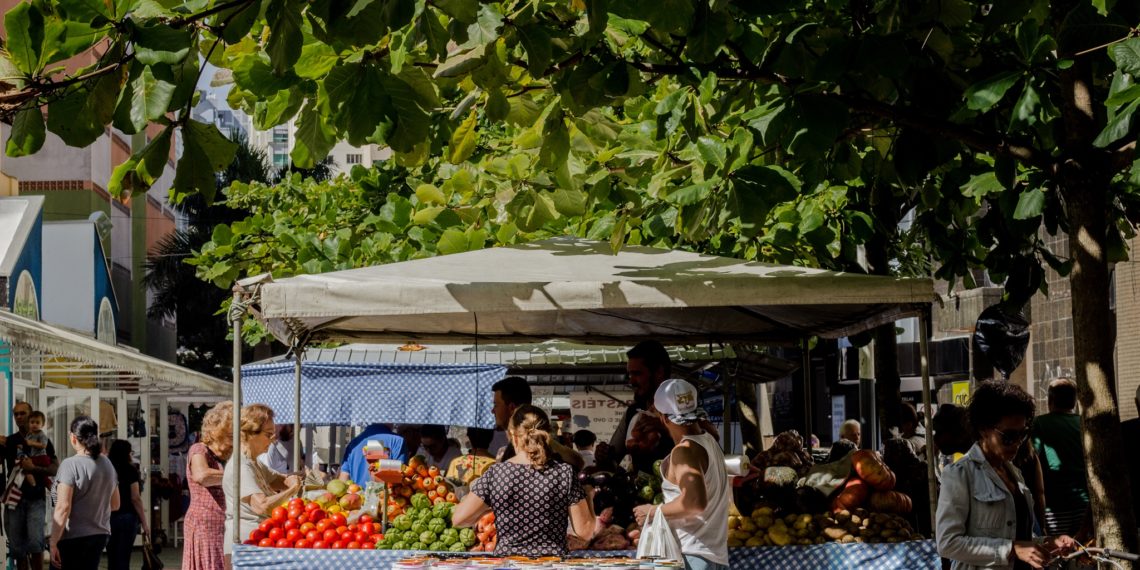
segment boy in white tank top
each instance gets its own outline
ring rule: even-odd
[[[664,505],[643,505],[635,508],[634,515],[643,527],[649,514],[665,516],[679,538],[687,570],[727,570],[729,563],[727,546],[729,501],[728,478],[723,454],[716,439],[702,428],[701,423],[708,416],[697,405],[699,395],[695,387],[683,380],[669,379],[660,385],[654,396],[654,409],[661,417],[676,446],[662,465]]]

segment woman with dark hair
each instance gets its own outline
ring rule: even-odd
[[[120,507],[111,513],[111,535],[107,550],[109,570],[128,570],[135,538],[138,534],[141,524],[142,531],[149,536],[149,529],[140,493],[140,473],[132,460],[133,452],[130,442],[125,440],[114,440],[111,445],[108,457],[116,473],[118,491],[120,498]]]
[[[591,503],[571,466],[559,460],[551,445],[552,428],[545,411],[529,404],[518,407],[511,416],[507,431],[516,454],[507,461],[491,465],[483,475],[473,483],[471,491],[454,510],[452,523],[458,527],[472,527],[486,511],[494,511],[498,538],[494,551],[495,555],[562,556],[567,554],[567,519],[569,515],[574,535],[588,540],[593,535],[595,520]]]
[[[67,570],[97,570],[110,533],[110,514],[121,506],[115,469],[108,458],[103,456],[97,423],[91,417],[79,416],[70,425],[69,442],[76,455],[64,459],[60,464],[55,480],[57,493],[50,544],[51,559],[53,566]]]
[[[976,440],[963,459],[947,467],[942,474],[936,521],[936,537],[939,554],[952,561],[951,568],[956,570],[980,568],[1002,568],[1018,570],[1045,567],[1055,556],[1075,548],[1075,542],[1068,536],[1034,539],[1033,497],[1020,472],[1012,462],[1029,434],[1029,425],[1035,413],[1034,400],[1019,387],[1005,382],[987,381],[976,387],[968,408],[968,415]]]

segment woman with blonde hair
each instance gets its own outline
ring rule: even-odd
[[[568,555],[566,522],[569,515],[573,534],[587,540],[593,535],[595,521],[591,500],[579,482],[572,467],[560,460],[552,447],[552,427],[546,413],[532,405],[521,405],[511,416],[507,433],[517,453],[507,461],[493,465],[472,485],[471,491],[456,508],[453,514],[453,524],[458,527],[471,527],[489,510],[494,512],[498,538],[495,555],[560,556]]]
[[[182,565],[183,570],[221,570],[225,568],[222,537],[216,530],[225,524],[226,509],[224,493],[221,486],[224,463],[230,458],[232,451],[231,433],[233,408],[232,402],[222,402],[210,409],[204,416],[201,431],[201,441],[189,447],[186,476],[190,494],[190,505],[183,520],[183,529],[185,540]]]
[[[225,466],[222,481],[226,509],[223,549],[228,558],[232,551],[232,536],[234,520],[240,525],[240,535],[243,540],[271,513],[272,509],[299,492],[302,486],[300,477],[293,475],[285,477],[273,471],[256,459],[269,448],[276,436],[273,410],[264,404],[251,404],[241,408],[240,431],[241,450]],[[237,469],[241,469],[240,512],[235,513],[233,507],[233,480]]]

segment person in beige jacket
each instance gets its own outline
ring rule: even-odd
[[[975,433],[976,441],[964,458],[943,470],[936,517],[936,538],[939,554],[952,561],[952,570],[968,570],[978,568],[997,568],[1018,570],[1043,567],[1056,557],[1075,548],[1077,543],[1067,536],[1036,538],[1032,495],[1018,470],[1011,462],[1020,446],[1029,435],[1029,424],[1034,416],[1035,406],[1032,398],[1016,385],[998,381],[987,381],[977,386],[969,406],[969,417]]]

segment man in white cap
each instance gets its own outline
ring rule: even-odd
[[[728,515],[730,500],[729,485],[724,456],[715,437],[702,427],[707,415],[698,406],[698,393],[695,387],[684,380],[670,379],[660,385],[654,394],[653,411],[661,416],[670,435],[676,444],[669,456],[662,465],[664,505],[641,505],[633,510],[637,521],[644,526],[648,517],[663,515],[678,535],[687,570],[719,570],[728,568]]]

